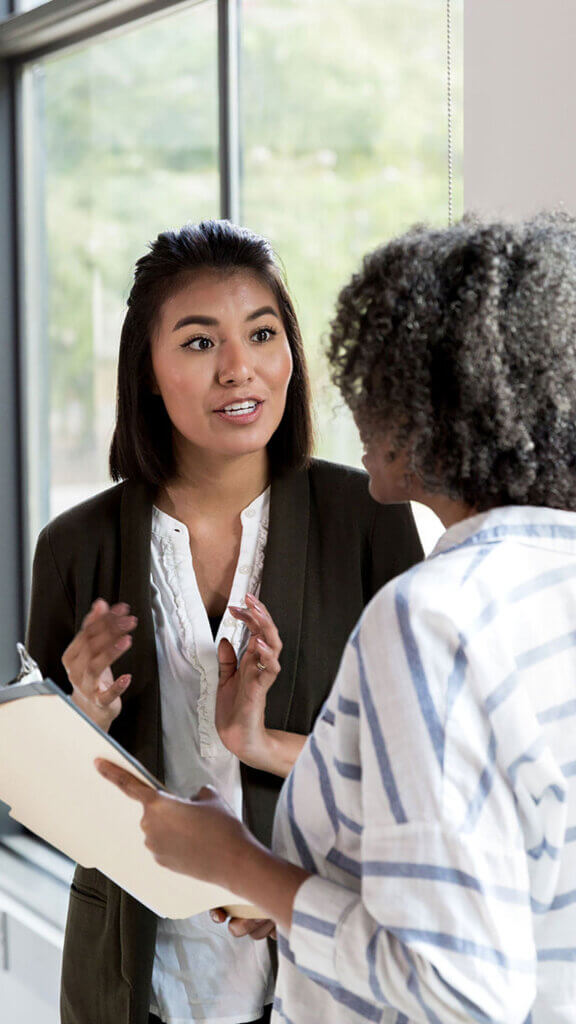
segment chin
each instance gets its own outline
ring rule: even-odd
[[[377,478],[370,476],[369,483],[369,493],[374,500],[381,504],[396,504],[408,500],[406,494],[402,493],[381,482]]]
[[[220,447],[220,454],[230,457],[236,457],[240,458],[244,456],[254,455],[267,449],[268,439],[257,438],[251,439],[247,437],[236,439],[236,442],[224,447]]]
[[[385,499],[382,497],[381,492],[378,486],[378,482],[370,475],[368,490],[369,488],[369,493],[374,500],[380,503],[384,503]]]

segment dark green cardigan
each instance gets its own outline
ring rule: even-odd
[[[281,657],[282,670],[268,697],[267,726],[308,734],[332,684],[345,642],[366,603],[383,584],[421,558],[422,552],[409,506],[379,506],[369,497],[365,473],[315,460],[307,471],[289,473],[272,481],[269,531],[260,595],[275,621],[284,644]],[[27,646],[45,674],[69,691],[60,658],[97,595],[111,602],[127,601],[139,621],[132,647],[117,664],[115,673],[130,672],[134,676],[111,734],[161,780],[163,775],[159,688],[150,593],[150,556],[152,495],[144,486],[123,482],[58,517],[40,534],[35,555]],[[72,887],[65,944],[62,989],[62,1024],[147,1024],[156,924],[154,915],[95,870],[78,867]],[[282,779],[242,766],[247,821],[253,831],[265,844],[270,842],[273,814]]]

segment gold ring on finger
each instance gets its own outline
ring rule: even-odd
[[[256,668],[257,666],[258,671],[262,672],[262,671],[266,670],[266,666],[260,661],[258,659],[257,663]]]

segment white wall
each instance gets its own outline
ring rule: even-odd
[[[576,214],[576,0],[464,0],[464,208],[481,214],[520,218],[543,208],[562,205]]]

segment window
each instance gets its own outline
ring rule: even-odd
[[[57,513],[108,485],[107,455],[114,423],[116,359],[120,329],[134,263],[157,232],[188,220],[219,216],[217,37],[216,1],[210,1],[66,54],[34,63],[26,72],[28,131],[24,162],[35,170],[28,177],[27,251],[37,252],[35,279],[28,282],[28,368],[35,385],[29,392],[29,459],[31,487],[35,480],[32,533]]]
[[[322,345],[337,294],[367,251],[418,221],[445,224],[447,219],[447,130],[446,7],[435,0],[353,0],[246,0],[243,6],[241,62],[241,126],[243,166],[241,213],[243,221],[272,240],[285,265],[291,289],[296,298],[309,357],[318,412],[320,455],[337,461],[359,464],[360,444],[349,415],[330,386]]]

